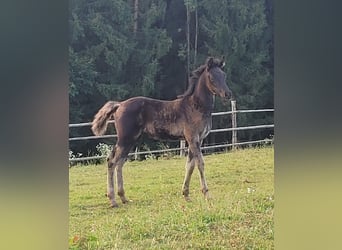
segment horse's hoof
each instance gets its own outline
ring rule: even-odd
[[[124,204],[127,204],[133,201],[131,200],[124,199],[126,200],[122,200],[123,205]]]
[[[120,206],[115,202],[116,203],[111,203],[110,208],[116,208]]]
[[[208,193],[210,192],[206,192],[205,196],[204,194],[205,200],[208,200],[206,201],[212,200],[212,196]]]
[[[187,202],[191,202],[192,201],[189,196],[185,196],[187,197],[184,197],[185,201]]]

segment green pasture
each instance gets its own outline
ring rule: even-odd
[[[190,195],[193,202],[187,202],[183,199],[181,190],[185,171],[185,158],[177,158],[126,162],[124,169],[125,192],[128,199],[133,200],[128,204],[122,204],[118,196],[119,208],[110,208],[106,194],[106,164],[99,165],[75,166],[69,169],[69,249],[207,249],[274,249],[274,225],[273,221],[274,205],[274,168],[273,159],[274,151],[273,147],[263,147],[237,150],[218,154],[205,155],[205,171],[211,199],[205,200],[200,190],[198,170],[195,169],[190,185]]]

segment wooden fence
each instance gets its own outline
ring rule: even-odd
[[[264,143],[268,143],[273,142],[273,139],[267,139],[251,141],[243,142],[237,142],[237,135],[238,131],[270,128],[274,128],[274,124],[255,125],[251,126],[237,127],[237,114],[242,113],[272,112],[274,112],[274,109],[267,109],[245,110],[236,110],[236,102],[231,100],[231,111],[211,113],[213,117],[214,116],[231,115],[232,121],[232,128],[226,128],[214,129],[210,130],[210,133],[225,132],[231,131],[232,133],[231,143],[222,144],[218,145],[213,145],[205,146],[201,147],[202,150],[220,148],[226,148],[230,147],[233,149],[240,145],[253,144]],[[136,157],[141,154],[152,154],[168,152],[175,151],[179,151],[179,153],[182,157],[187,149],[185,145],[185,141],[181,139],[180,143],[180,147],[166,149],[145,151],[135,152],[130,153],[129,155],[133,155]],[[69,138],[69,141],[75,141],[97,139],[111,138],[115,138],[118,136],[114,134],[113,135],[91,136],[75,137]],[[100,156],[78,157],[69,158],[69,162],[85,161],[90,160],[106,158],[107,157],[102,155]],[[91,126],[91,122],[86,123],[69,124],[69,128],[76,128],[80,127]],[[114,121],[109,121],[110,123],[114,123]]]

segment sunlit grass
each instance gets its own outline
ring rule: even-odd
[[[193,202],[185,202],[181,194],[181,190],[184,174],[185,158],[177,158],[166,160],[150,160],[139,162],[127,162],[124,168],[124,178],[126,195],[132,202],[123,206],[117,196],[120,207],[115,209],[109,208],[109,202],[105,196],[106,190],[106,165],[77,166],[70,169],[69,186],[69,243],[70,249],[274,249],[273,240],[274,236],[273,225],[274,190],[273,185],[273,147],[239,150],[232,152],[205,156],[205,167],[207,181],[212,198],[208,201],[204,200],[200,190],[198,171],[194,171],[190,185],[190,194]]]

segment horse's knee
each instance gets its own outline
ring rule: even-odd
[[[107,160],[107,167],[110,171],[114,166],[114,162],[113,164],[112,160]]]

